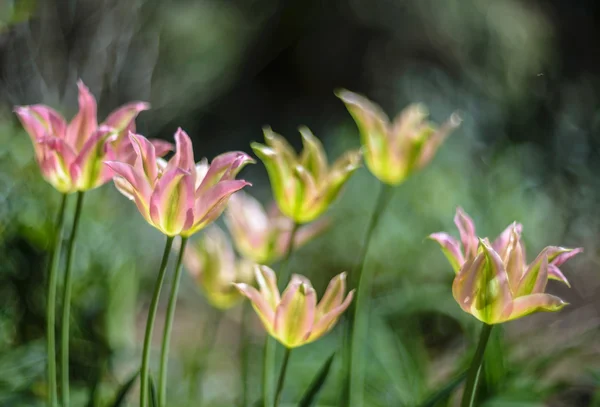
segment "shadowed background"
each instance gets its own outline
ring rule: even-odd
[[[583,246],[586,251],[563,267],[573,289],[551,283],[549,290],[572,304],[558,314],[537,314],[498,328],[488,353],[483,394],[484,406],[600,406],[600,367],[598,337],[600,294],[596,237],[600,234],[600,167],[600,27],[600,4],[594,1],[378,0],[287,1],[279,0],[145,0],[3,0],[0,7],[0,406],[42,406],[44,394],[45,265],[59,195],[40,176],[29,139],[10,110],[17,104],[46,103],[71,117],[76,109],[76,80],[81,77],[98,99],[100,118],[130,99],[149,101],[153,107],[137,119],[139,133],[170,140],[179,125],[194,138],[197,159],[232,150],[250,151],[249,142],[262,140],[261,126],[269,125],[299,148],[298,125],[308,125],[324,143],[331,159],[359,143],[356,126],[332,90],[341,87],[366,94],[392,115],[411,102],[425,102],[435,122],[443,122],[454,110],[460,110],[464,125],[450,137],[431,164],[399,187],[376,233],[366,265],[377,270],[370,334],[367,394],[368,406],[414,406],[466,366],[479,323],[460,309],[451,296],[452,271],[435,243],[425,240],[427,234],[442,230],[457,234],[451,219],[458,204],[474,217],[481,235],[494,237],[513,220],[522,222],[529,256],[548,245]],[[133,205],[108,185],[88,193],[75,264],[72,355],[73,406],[106,406],[119,386],[137,369],[143,326],[163,242],[161,234],[145,223]],[[220,316],[210,309],[188,276],[184,276],[174,331],[169,393],[170,406],[232,406],[239,400],[239,308]],[[326,233],[292,255],[291,270],[311,277],[320,295],[330,277],[354,266],[378,184],[365,168],[357,173],[328,215],[334,224]],[[283,400],[293,406],[322,363],[340,344],[342,329],[337,329],[326,338],[296,351]],[[253,401],[259,398],[262,330],[254,320],[250,391]],[[249,192],[266,202],[272,198],[263,165],[259,163],[244,170],[242,177],[254,183]],[[318,405],[336,406],[340,367],[337,361]],[[453,399],[440,401],[439,406],[452,405]]]

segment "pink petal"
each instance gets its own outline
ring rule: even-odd
[[[172,143],[159,139],[150,139],[149,141],[154,145],[156,157],[162,157],[168,153],[168,152],[172,151],[174,147]]]
[[[277,286],[277,281],[276,276],[273,270],[265,265],[258,266],[258,264],[255,268],[255,278],[258,285],[260,289],[262,297],[264,297],[274,311],[281,300],[279,290]]]
[[[261,320],[265,328],[270,333],[274,332],[273,324],[274,326],[275,312],[269,305],[265,299],[255,288],[244,283],[234,283],[234,286],[245,296],[250,300],[254,308]]]
[[[322,298],[317,307],[317,317],[318,319],[337,307],[343,302],[346,288],[346,273],[344,272],[336,276],[330,281],[326,290]]]
[[[79,92],[79,111],[67,127],[66,134],[66,141],[78,151],[79,151],[91,136],[98,126],[97,121],[97,107],[95,98],[80,79],[77,84]]]
[[[463,245],[464,253],[465,258],[471,258],[476,256],[478,243],[477,242],[477,238],[475,230],[475,226],[473,221],[466,212],[464,212],[462,208],[458,207],[455,216],[454,221],[459,231],[461,239]]]
[[[175,154],[169,161],[166,172],[175,168],[180,168],[195,174],[195,166],[192,142],[187,133],[180,128],[178,128],[175,134],[176,147]]]
[[[181,168],[176,168],[165,173],[156,184],[150,200],[150,215],[154,225],[167,235],[172,236],[178,235],[192,225],[194,220],[193,213],[194,196],[192,175]]]
[[[151,186],[158,179],[158,167],[156,158],[157,158],[154,145],[147,139],[144,136],[132,133],[129,133],[129,137],[134,151],[137,157],[135,161],[135,167],[137,171],[144,173],[147,179],[150,183]]]
[[[548,278],[551,279],[561,281],[565,284],[570,288],[571,286],[567,279],[561,271],[557,266],[553,264],[549,264],[548,267]]]
[[[558,297],[549,294],[541,293],[537,293],[516,298],[511,305],[511,311],[505,319],[499,322],[504,322],[523,317],[532,313],[541,311],[550,312],[558,311],[568,304]]]
[[[529,266],[520,280],[517,291],[517,296],[521,296],[544,292],[548,278],[548,258],[546,250],[543,250]]]
[[[118,132],[128,127],[131,123],[137,117],[140,112],[150,109],[150,104],[143,102],[132,102],[122,106],[116,110],[111,113],[106,119],[103,124],[109,127],[113,128]]]
[[[289,308],[298,292],[300,288],[301,283],[297,281],[295,282],[290,282],[284,291],[281,297],[281,300],[277,306],[275,312],[274,324],[273,329],[275,333],[278,337],[282,337],[285,332],[287,327],[287,323],[286,319],[290,312]]]
[[[496,239],[493,243],[492,246],[495,251],[500,254],[501,258],[504,258],[504,253],[508,244],[510,240],[513,229],[515,229],[519,236],[521,235],[522,231],[522,224],[514,222],[505,228],[505,229]]]
[[[47,106],[41,105],[33,105],[28,107],[31,112],[44,126],[49,135],[60,138],[64,139],[66,134],[66,129],[67,125],[63,117],[57,112],[53,109]]]
[[[70,170],[77,185],[81,190],[90,189],[99,185],[100,177],[104,165],[103,163],[105,152],[104,146],[108,138],[114,134],[111,128],[104,127],[100,127],[86,140],[77,157],[70,167]]]
[[[232,152],[228,152],[215,157],[211,163],[206,174],[196,192],[200,193],[213,186],[220,181],[233,180],[239,171],[246,165],[255,161],[250,156],[245,153],[237,151]]]
[[[583,252],[584,248],[578,248],[572,249],[560,248],[564,250],[563,252],[559,254],[552,260],[551,259],[551,264],[555,265],[555,266],[559,267],[567,261],[576,255]]]
[[[347,309],[351,302],[353,298],[354,294],[354,289],[348,293],[348,294],[342,303],[337,306],[316,320],[313,329],[309,338],[308,337],[308,342],[311,342],[319,338],[332,329],[335,324],[343,312]]]
[[[443,252],[447,258],[455,272],[457,274],[465,261],[462,252],[460,248],[460,243],[453,237],[445,233],[439,232],[441,233],[434,233],[429,236],[429,238],[438,242],[442,248]]]

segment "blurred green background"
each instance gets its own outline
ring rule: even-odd
[[[459,109],[464,121],[428,167],[398,188],[375,236],[366,265],[377,270],[368,354],[367,406],[415,406],[465,369],[480,324],[458,308],[451,295],[452,271],[436,244],[424,239],[428,234],[442,230],[457,234],[451,219],[458,204],[473,216],[481,235],[494,237],[513,220],[522,222],[529,256],[546,245],[583,246],[586,251],[563,267],[573,289],[551,283],[549,289],[572,304],[558,314],[536,314],[497,329],[487,356],[482,402],[485,407],[600,406],[600,340],[600,284],[597,237],[600,233],[600,24],[600,3],[593,0],[228,0],[0,0],[0,406],[42,406],[45,392],[44,306],[46,261],[59,195],[40,177],[29,140],[12,113],[13,105],[46,103],[71,116],[76,110],[76,79],[82,78],[99,100],[100,117],[129,100],[148,100],[154,109],[139,116],[138,131],[146,136],[170,139],[180,125],[194,138],[197,158],[231,150],[249,151],[249,142],[262,140],[261,126],[270,125],[299,148],[298,125],[308,125],[324,143],[332,159],[358,143],[356,126],[332,90],[341,86],[368,95],[392,116],[410,102],[425,102],[437,123]],[[138,366],[143,326],[164,240],[110,184],[87,194],[76,260],[71,371],[73,406],[106,406]],[[240,388],[240,307],[221,315],[210,309],[188,276],[184,277],[176,318],[169,385],[170,406],[239,406]],[[376,180],[364,168],[357,173],[329,214],[334,227],[292,255],[291,271],[309,275],[321,295],[330,276],[353,268],[378,187]],[[326,358],[341,345],[340,325],[329,336],[294,353],[283,404],[293,406]],[[252,400],[259,400],[263,331],[252,314],[251,381],[248,385]],[[263,165],[259,163],[244,170],[242,176],[255,184],[249,192],[266,202],[272,198]],[[320,399],[319,406],[336,406],[340,383],[338,359]],[[436,406],[455,406],[456,397],[441,400]],[[163,302],[158,320],[156,344],[162,323]]]

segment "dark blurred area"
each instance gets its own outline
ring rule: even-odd
[[[522,222],[529,255],[550,244],[585,248],[585,253],[563,268],[573,288],[550,284],[550,289],[572,304],[560,313],[531,316],[498,328],[486,357],[484,406],[600,406],[600,345],[600,279],[597,254],[600,225],[600,2],[593,0],[308,0],[302,1],[265,0],[0,0],[0,369],[0,406],[41,406],[44,402],[44,322],[46,260],[59,194],[41,179],[29,140],[11,111],[14,105],[45,103],[71,117],[76,110],[76,80],[81,77],[98,99],[100,118],[131,99],[149,101],[153,108],[138,118],[138,133],[170,140],[179,125],[193,137],[197,159],[232,150],[250,151],[249,142],[262,140],[261,127],[269,125],[299,148],[298,125],[308,125],[324,143],[331,160],[360,142],[355,124],[333,92],[339,86],[365,94],[393,116],[410,102],[424,102],[438,124],[459,109],[464,125],[452,135],[429,166],[398,188],[372,245],[367,264],[377,270],[367,383],[368,406],[415,406],[465,367],[478,327],[477,320],[462,312],[451,296],[452,272],[436,245],[423,239],[430,233],[442,230],[457,234],[451,219],[459,204],[473,216],[481,233],[493,237],[514,219]],[[137,368],[147,306],[163,243],[161,234],[146,224],[133,205],[108,185],[88,193],[77,251],[73,319],[72,364],[73,406],[108,406],[116,390]],[[239,396],[239,309],[217,315],[188,280],[182,289],[173,339],[171,406],[235,406]],[[335,226],[292,256],[292,271],[310,276],[320,295],[331,275],[353,268],[377,189],[376,181],[364,168],[357,173],[329,214]],[[326,358],[339,346],[343,329],[337,329],[325,339],[297,350],[284,397],[292,406]],[[258,401],[263,330],[256,321],[251,358],[250,396]],[[251,193],[267,203],[272,194],[261,162],[244,170],[243,177],[253,183]],[[320,406],[336,406],[340,378],[333,373],[320,398]],[[220,338],[210,350],[205,339],[213,330]],[[437,406],[457,405],[453,398],[440,401]]]

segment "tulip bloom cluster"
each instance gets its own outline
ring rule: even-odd
[[[557,280],[569,285],[567,280],[559,268],[566,261],[582,251],[582,248],[573,249],[551,246],[544,248],[532,263],[527,264],[521,234],[522,226],[516,222],[511,225],[491,244],[488,239],[477,239],[473,220],[459,208],[455,217],[455,222],[460,233],[462,245],[454,238],[444,233],[436,233],[429,236],[440,244],[456,273],[452,289],[454,297],[462,309],[489,325],[510,321],[538,311],[558,311],[567,304],[558,297],[544,292],[549,279]]]
[[[62,116],[52,108],[42,105],[23,106],[15,108],[16,113],[30,137],[34,146],[35,154],[43,176],[54,188],[63,193],[70,193],[89,190],[101,186],[112,179],[114,173],[102,163],[106,160],[121,160],[125,162],[132,162],[133,149],[126,136],[129,131],[135,131],[135,119],[140,112],[149,109],[149,104],[142,102],[135,102],[125,105],[110,114],[102,124],[98,125],[96,100],[85,85],[79,80],[79,112],[68,125]],[[171,144],[158,140],[152,140],[156,156],[164,156],[171,148]]]

